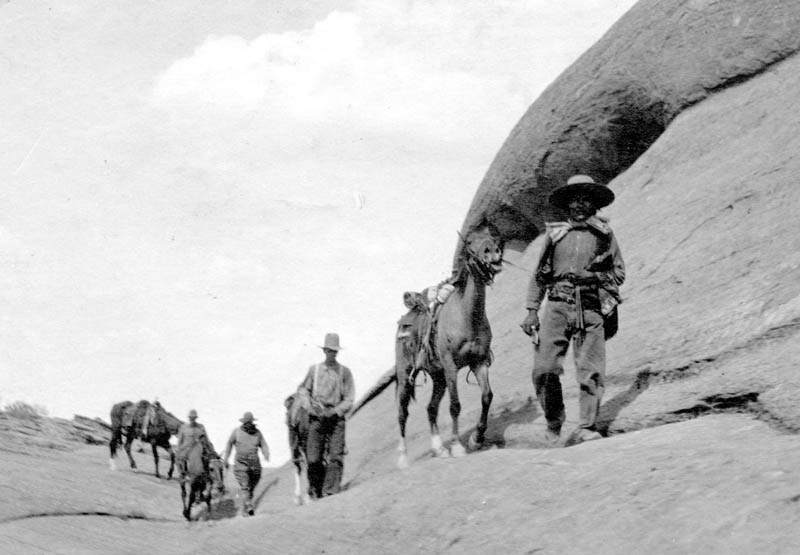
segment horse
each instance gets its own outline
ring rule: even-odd
[[[187,521],[191,521],[191,509],[194,504],[205,502],[207,507],[206,518],[211,518],[211,503],[215,488],[221,497],[225,492],[224,481],[223,461],[217,457],[210,459],[206,470],[203,460],[203,451],[204,447],[202,441],[196,441],[189,447],[185,462],[181,467],[180,474],[180,484],[183,509],[183,515]]]
[[[296,504],[301,505],[308,503],[310,498],[308,491],[308,468],[306,450],[309,427],[310,399],[306,395],[296,393],[287,397],[284,403],[287,410],[286,421],[288,429],[289,443],[295,470],[294,475],[295,479],[294,500]]]
[[[460,369],[468,366],[481,389],[481,411],[476,428],[469,438],[470,450],[479,449],[484,443],[489,409],[493,397],[488,370],[492,360],[491,347],[492,332],[485,310],[486,288],[502,268],[504,244],[495,226],[485,220],[461,239],[454,277],[451,281],[454,289],[432,317],[419,293],[405,293],[404,300],[409,312],[401,318],[395,340],[395,367],[383,375],[378,382],[350,411],[349,418],[394,381],[397,385],[396,395],[400,436],[398,466],[404,469],[408,464],[405,434],[409,403],[414,397],[416,372],[422,370],[430,376],[432,383],[432,394],[427,410],[431,436],[431,446],[435,457],[462,456],[467,452],[459,440],[458,419],[461,408],[457,386],[457,374]],[[439,406],[446,389],[450,393],[451,437],[447,443],[441,439],[437,422]]]
[[[115,404],[111,410],[111,421],[112,435],[110,443],[110,470],[116,470],[115,458],[118,446],[122,444],[125,435],[124,448],[129,460],[130,468],[136,469],[137,467],[131,453],[131,445],[134,439],[150,443],[153,455],[155,468],[155,476],[160,478],[158,446],[167,451],[170,457],[170,465],[167,478],[171,479],[174,471],[175,463],[175,454],[169,442],[170,437],[177,434],[183,422],[167,411],[157,402],[153,405],[146,400],[142,400],[135,404],[130,401],[125,401]]]

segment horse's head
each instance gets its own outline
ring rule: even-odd
[[[467,269],[475,278],[483,283],[491,283],[496,275],[502,268],[504,243],[496,227],[488,221],[484,221],[467,234],[462,240],[461,260]]]
[[[223,493],[225,489],[224,482],[224,464],[222,460],[218,458],[213,458],[209,460],[209,471],[211,483],[221,493]]]
[[[299,424],[302,419],[306,419],[311,408],[310,399],[306,393],[302,392],[298,392],[288,396],[284,403],[287,410],[287,423],[291,426],[295,426]]]

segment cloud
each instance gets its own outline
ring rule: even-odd
[[[341,126],[366,132],[398,131],[456,140],[487,134],[503,136],[534,98],[559,72],[597,38],[630,2],[582,2],[569,33],[554,33],[552,24],[566,9],[547,2],[507,2],[487,6],[484,2],[446,1],[433,2],[362,2],[351,11],[336,11],[306,30],[264,34],[249,41],[237,36],[209,36],[191,56],[176,61],[157,79],[153,100],[163,110],[191,110],[225,114],[256,113],[286,130],[294,126]]]

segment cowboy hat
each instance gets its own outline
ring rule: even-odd
[[[248,411],[246,411],[243,416],[243,417],[239,419],[241,423],[242,422],[245,423],[249,422],[253,422],[258,419],[254,418],[254,417],[252,412]]]
[[[571,199],[579,193],[588,196],[592,201],[595,207],[599,209],[609,205],[614,201],[615,197],[614,193],[606,186],[595,182],[590,176],[584,175],[574,175],[568,179],[567,183],[556,188],[551,194],[549,198],[550,203],[559,208],[564,210],[568,210],[568,205]]]
[[[339,335],[336,333],[328,333],[325,335],[324,344],[320,347],[323,349],[328,349],[338,351],[342,349],[339,343]]]

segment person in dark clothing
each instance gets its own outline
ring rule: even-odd
[[[345,448],[345,415],[353,405],[355,393],[352,372],[336,360],[340,347],[338,334],[327,333],[322,348],[326,358],[325,361],[311,366],[304,380],[298,389],[298,394],[308,396],[310,402],[309,427],[306,450],[308,462],[308,475],[310,494],[313,499],[337,493],[341,490]],[[327,445],[328,457],[326,466],[324,459]]]
[[[613,232],[606,221],[596,216],[596,211],[614,201],[614,193],[588,176],[576,175],[554,190],[550,198],[552,204],[568,212],[569,220],[547,225],[546,237],[538,266],[530,282],[526,305],[528,314],[521,326],[525,333],[533,337],[534,349],[533,385],[547,422],[545,440],[552,445],[559,441],[562,426],[566,418],[560,379],[563,369],[563,359],[572,341],[579,392],[579,426],[574,435],[574,441],[584,441],[601,437],[596,429],[598,412],[603,396],[606,364],[605,341],[609,331],[605,323],[614,312],[619,301],[619,287],[625,279],[625,266]],[[540,322],[539,311],[545,295],[547,300]]]
[[[242,424],[232,432],[222,456],[222,459],[227,469],[229,457],[235,447],[236,451],[234,473],[244,499],[242,511],[246,515],[254,515],[253,494],[260,479],[262,470],[258,452],[260,448],[266,462],[270,459],[268,445],[262,433],[255,425],[255,419],[252,412],[247,411],[240,420]]]

